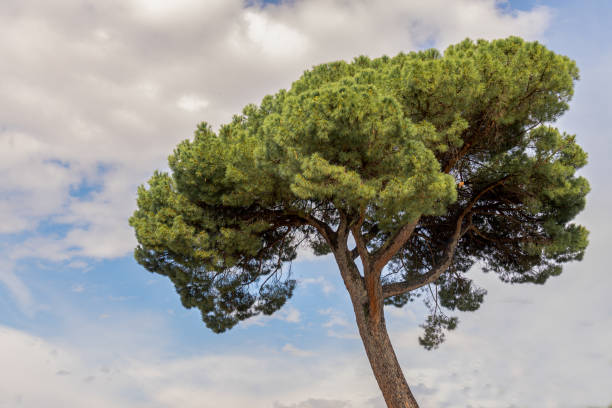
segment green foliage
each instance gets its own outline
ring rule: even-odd
[[[474,311],[478,309],[483,301],[486,290],[474,287],[472,280],[461,278],[451,278],[444,276],[439,279],[439,287],[438,294],[440,301],[440,305],[450,310],[469,311]]]
[[[425,323],[420,327],[424,328],[424,335],[418,339],[420,344],[426,349],[429,350],[437,349],[441,343],[443,343],[445,339],[445,331],[454,330],[458,323],[458,319],[455,317],[448,317],[440,315],[429,315],[427,318]]]
[[[586,153],[575,143],[575,138],[550,126],[567,108],[578,72],[573,60],[515,37],[489,42],[465,40],[442,53],[432,50],[372,59],[362,56],[349,63],[341,61],[315,66],[285,90],[264,98],[259,106],[249,105],[216,133],[205,122],[199,126],[193,139],[180,143],[169,158],[171,174],[157,172],[138,192],[138,208],[130,220],[139,243],[134,256],[147,269],[171,278],[185,306],[199,308],[208,327],[220,332],[257,313],[274,314],[291,295],[295,285],[284,265],[292,261],[301,242],[310,246],[318,256],[331,252],[331,247],[308,219],[316,219],[333,229],[343,216],[354,222],[362,216],[361,230],[369,252],[377,251],[406,222],[419,220],[412,237],[391,260],[382,284],[409,280],[434,268],[453,235],[457,218],[472,202],[449,272],[436,281],[441,307],[466,311],[476,310],[486,294],[464,275],[477,261],[509,283],[542,283],[561,272],[561,263],[581,259],[587,244],[587,229],[569,222],[583,209],[589,185],[576,171],[586,164]],[[431,349],[443,336],[442,329],[455,327],[456,320],[433,315],[428,319],[423,344]],[[386,299],[384,303],[402,306],[416,296],[412,292]]]

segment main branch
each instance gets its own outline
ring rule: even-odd
[[[379,277],[382,270],[389,261],[409,240],[420,218],[418,218],[405,224],[380,247],[372,256],[372,268]]]
[[[465,231],[463,227],[463,222],[465,218],[471,211],[474,206],[486,193],[503,184],[511,176],[508,175],[495,182],[490,184],[484,188],[470,200],[461,213],[457,218],[454,232],[448,241],[441,258],[431,270],[424,274],[416,276],[406,281],[390,283],[382,286],[383,298],[386,298],[398,295],[414,290],[431,283],[435,282],[448,268],[451,264],[456,248],[461,237]]]

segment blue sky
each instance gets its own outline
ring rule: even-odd
[[[49,407],[81,406],[152,407],[240,406],[290,408],[368,408],[384,407],[357,335],[349,302],[332,260],[303,254],[292,266],[300,285],[285,309],[270,318],[255,318],[222,335],[214,335],[201,322],[198,312],[184,309],[168,280],[142,270],[130,257],[135,242],[127,221],[135,206],[135,190],[156,168],[164,170],[166,157],[180,140],[190,137],[199,121],[205,120],[218,127],[244,106],[288,85],[312,64],[364,54],[375,56],[430,47],[442,48],[465,38],[496,38],[514,35],[537,41],[576,60],[582,74],[570,110],[556,125],[576,135],[589,154],[590,163],[583,171],[593,185],[587,208],[578,218],[591,230],[591,245],[583,262],[567,266],[563,275],[542,286],[506,286],[474,269],[471,273],[489,292],[481,311],[461,315],[458,328],[438,351],[426,352],[416,343],[425,310],[418,304],[387,310],[391,337],[408,380],[423,406],[458,407],[571,407],[604,406],[612,402],[612,305],[609,301],[612,278],[608,268],[611,149],[608,136],[612,63],[612,3],[601,1],[527,1],[459,0],[455,2],[303,0],[246,4],[241,1],[149,0],[111,1],[98,4],[76,0],[53,2],[7,0],[0,5],[0,50],[6,63],[0,65],[0,223],[0,406]]]

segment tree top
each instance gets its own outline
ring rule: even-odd
[[[351,259],[363,258],[378,272],[385,302],[401,306],[424,284],[437,283],[441,305],[449,309],[476,310],[485,294],[464,275],[476,261],[499,274],[504,281],[541,283],[560,272],[562,263],[582,257],[587,243],[587,230],[570,222],[584,206],[589,183],[574,173],[586,163],[586,155],[572,137],[550,125],[568,109],[578,71],[574,62],[538,44],[514,37],[492,41],[465,41],[447,48],[443,54],[434,49],[371,59],[362,55],[350,63],[342,61],[319,65],[305,72],[290,88],[265,97],[259,105],[249,105],[216,133],[205,122],[199,125],[192,140],[181,142],[169,158],[170,174],[158,172],[138,192],[138,208],[130,220],[139,242],[135,258],[150,271],[170,277],[186,307],[199,307],[206,325],[218,333],[257,313],[271,314],[283,305],[295,287],[286,267],[296,256],[299,245],[309,245],[318,255],[336,251],[349,230],[358,246],[349,252]]]

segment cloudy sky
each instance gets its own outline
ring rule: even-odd
[[[574,134],[590,155],[590,163],[583,171],[593,184],[587,208],[579,218],[591,231],[591,245],[583,262],[567,266],[563,275],[542,286],[504,286],[492,276],[473,271],[474,278],[490,292],[477,313],[459,315],[460,325],[438,351],[426,352],[416,343],[425,311],[419,306],[387,310],[391,337],[409,383],[423,407],[601,407],[612,402],[612,276],[608,264],[611,216],[609,127],[612,61],[612,4],[606,1],[382,0],[303,0],[272,2],[233,0],[4,0],[0,1],[0,361],[0,407],[125,407],[384,408],[357,334],[347,295],[330,258],[303,257],[292,266],[300,284],[292,300],[274,317],[253,319],[222,335],[214,335],[201,322],[197,312],[184,310],[169,281],[145,271],[130,258],[136,240],[126,221],[135,207],[135,189],[157,169],[165,169],[167,156],[178,142],[191,136],[198,122],[205,120],[217,127],[245,105],[288,85],[313,64],[365,54],[373,57],[432,47],[441,49],[466,37],[491,39],[514,35],[537,41],[576,60],[582,72],[571,108],[557,125]]]

